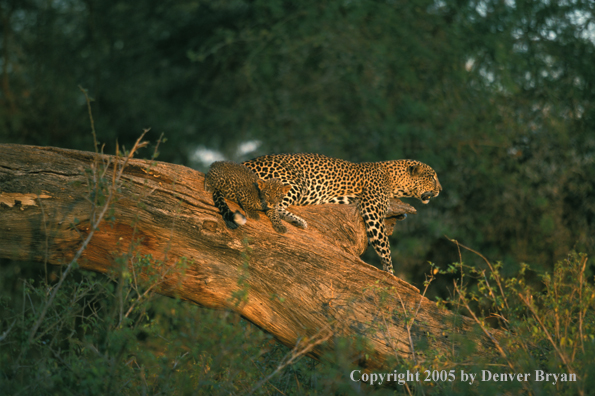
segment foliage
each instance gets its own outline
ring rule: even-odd
[[[241,143],[257,140],[262,144],[253,154],[312,151],[360,162],[414,157],[436,168],[444,189],[439,198],[399,225],[390,243],[399,276],[422,285],[426,269],[418,263],[431,261],[443,268],[458,260],[458,264],[431,284],[427,295],[447,298],[449,281],[456,278],[458,291],[448,307],[476,314],[481,327],[490,322],[509,332],[501,346],[503,370],[576,370],[580,383],[527,389],[515,382],[486,387],[434,383],[432,389],[442,394],[521,392],[573,394],[591,387],[593,352],[592,268],[583,256],[566,254],[574,249],[593,256],[595,243],[595,134],[595,60],[594,3],[589,1],[473,0],[316,1],[252,0],[80,1],[0,0],[0,142],[47,145],[84,149],[89,147],[87,104],[78,87],[85,87],[93,98],[99,140],[111,151],[113,141],[132,147],[141,128],[166,133],[170,142],[160,150],[162,160],[205,168],[193,158],[198,147],[218,150],[229,159],[244,160],[248,155],[238,149]],[[38,281],[36,273],[12,273],[13,266],[3,263],[0,327],[0,385],[9,392],[93,394],[114,393],[241,393],[275,371],[289,352],[253,326],[230,314],[207,311],[176,301],[154,298],[151,286],[139,286],[126,268],[134,264],[157,265],[152,258],[129,254],[109,281],[74,269],[67,271],[63,284]],[[283,369],[257,391],[264,394],[389,393],[388,389],[355,385],[347,380],[353,343],[346,343],[319,363],[305,358]],[[502,261],[485,273],[481,258],[461,259],[445,234]],[[480,367],[487,362],[468,362],[464,348],[459,357],[433,356],[426,363],[431,369]],[[396,369],[423,369],[397,361]],[[377,263],[376,255],[369,251],[364,260]],[[109,195],[97,194],[99,207]],[[414,384],[411,393],[425,392]],[[150,276],[158,284],[158,271]]]
[[[43,303],[47,298],[46,287],[26,280],[23,285],[23,309],[4,305],[3,324],[16,321],[7,339],[2,342],[0,358],[2,390],[7,394],[16,394],[20,391],[29,394],[218,394],[240,393],[261,379],[267,359],[262,357],[271,349],[271,337],[231,313],[203,310],[195,306],[167,298],[154,299],[135,305],[136,292],[130,278],[125,276],[110,280],[92,273],[80,271],[65,284],[33,343],[25,354],[23,349],[30,329]],[[130,315],[122,319],[122,312],[132,310]]]
[[[499,361],[495,362],[473,355],[462,354],[455,356],[450,364],[457,362],[468,372],[476,373],[481,377],[481,371],[488,370],[494,373],[530,373],[529,381],[514,381],[479,383],[475,387],[458,384],[452,390],[457,394],[501,394],[507,392],[537,394],[585,394],[592,386],[593,367],[592,362],[595,357],[595,316],[594,305],[595,287],[587,275],[587,255],[571,252],[565,260],[556,263],[553,274],[545,273],[540,276],[543,283],[540,291],[526,284],[526,275],[530,268],[525,263],[517,277],[503,277],[501,273],[502,263],[491,264],[486,258],[484,268],[470,267],[462,262],[452,264],[447,272],[455,272],[462,276],[453,283],[455,295],[442,303],[473,317],[483,332],[493,332],[492,326],[502,329],[505,335],[498,340],[494,339],[494,345],[500,353]],[[548,380],[537,381],[537,369],[544,373],[576,373],[576,382],[559,382],[552,377]]]
[[[152,293],[148,298],[138,298],[160,279],[155,277],[139,285],[129,273],[157,264],[149,257],[135,257],[108,278],[78,269],[68,276],[32,341],[27,344],[31,330],[55,285],[29,279],[19,283],[22,298],[12,301],[6,294],[0,295],[0,385],[6,394],[245,394],[250,390],[257,394],[309,395],[335,393],[348,394],[421,394],[425,393],[485,395],[505,392],[537,394],[580,394],[591,388],[595,343],[594,286],[586,277],[586,256],[573,253],[556,265],[554,274],[543,274],[543,291],[532,290],[524,281],[525,270],[516,277],[506,278],[500,275],[501,263],[482,270],[459,262],[452,265],[451,271],[465,271],[462,282],[458,280],[454,297],[445,303],[477,318],[478,331],[495,332],[489,323],[498,324],[506,333],[496,341],[502,355],[476,354],[473,346],[460,339],[453,340],[457,346],[454,354],[433,350],[416,340],[416,357],[410,360],[396,359],[386,366],[399,373],[420,372],[419,382],[411,381],[402,384],[392,381],[372,385],[349,380],[355,369],[356,380],[363,373],[353,360],[354,353],[368,360],[373,353],[366,345],[365,337],[359,340],[335,339],[336,348],[326,354],[317,362],[280,345],[271,337],[233,313],[203,309],[176,299],[158,297]],[[402,317],[409,329],[418,325],[417,312],[404,312],[400,306],[386,306],[391,293],[373,286],[362,292],[370,298],[378,298],[379,307]],[[482,369],[497,373],[531,373],[530,381],[481,382]],[[536,369],[548,373],[577,373],[577,382],[534,381]],[[459,379],[462,371],[478,375],[472,385]],[[60,277],[58,267],[53,267],[49,278]],[[454,382],[438,375],[455,372]],[[466,279],[477,278],[476,287],[468,287]],[[4,272],[7,281],[14,276]]]
[[[98,137],[110,152],[115,141],[131,146],[140,128],[149,127],[158,133],[165,132],[170,142],[162,148],[161,159],[206,168],[194,156],[199,147],[217,150],[230,159],[244,159],[248,156],[238,149],[242,143],[258,140],[262,146],[250,156],[262,153],[312,151],[358,162],[412,157],[428,163],[438,171],[444,190],[441,196],[397,229],[392,242],[394,259],[402,277],[422,284],[426,268],[418,269],[419,262],[431,260],[444,268],[457,254],[441,238],[445,233],[496,257],[502,257],[506,272],[516,272],[515,263],[526,262],[549,269],[572,248],[592,254],[594,229],[594,114],[595,58],[594,3],[585,1],[414,0],[380,1],[241,1],[171,0],[157,3],[147,0],[134,2],[94,0],[80,1],[3,0],[0,4],[0,18],[6,22],[0,36],[2,67],[2,94],[0,98],[0,141],[87,149],[89,143],[85,101],[77,88],[79,84],[89,90],[97,116]],[[370,255],[365,258],[377,265],[377,257]]]

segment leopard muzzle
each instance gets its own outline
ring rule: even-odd
[[[429,203],[430,199],[434,197],[438,196],[439,192],[437,191],[430,191],[426,192],[421,195],[421,200],[423,204],[425,204]]]

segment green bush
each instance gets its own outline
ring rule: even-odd
[[[277,370],[293,354],[291,350],[277,343],[272,337],[232,312],[204,309],[179,300],[144,293],[157,278],[143,285],[136,285],[126,266],[107,277],[78,269],[68,275],[32,340],[31,331],[56,283],[30,279],[20,281],[22,297],[19,301],[0,295],[0,388],[4,394],[70,395],[139,394],[245,394],[252,389],[255,394],[311,395],[322,394],[457,394],[586,394],[593,384],[595,349],[595,316],[592,311],[595,289],[586,274],[587,256],[573,253],[565,260],[557,263],[553,274],[543,274],[543,289],[535,290],[526,285],[523,277],[527,267],[516,277],[504,278],[499,274],[500,263],[482,269],[454,263],[450,270],[465,274],[457,279],[453,298],[439,303],[477,318],[478,332],[487,331],[494,333],[494,326],[505,333],[498,338],[499,358],[474,353],[474,347],[459,339],[453,354],[427,350],[421,345],[417,345],[419,363],[394,359],[385,372],[420,372],[419,383],[412,382],[402,385],[392,382],[370,385],[348,379],[352,370],[362,370],[351,360],[355,349],[364,350],[365,341],[336,340],[337,349],[328,352],[318,361],[305,357]],[[482,370],[489,370],[492,374],[509,373],[517,374],[530,373],[529,381],[481,382]],[[536,369],[548,373],[575,373],[577,380],[573,382],[535,381]],[[424,380],[431,373],[454,370],[456,381]],[[156,265],[150,257],[134,257],[127,263],[136,268]],[[460,380],[460,371],[478,375],[472,385]],[[56,279],[60,268],[51,268],[50,277]]]

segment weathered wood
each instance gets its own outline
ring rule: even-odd
[[[367,247],[364,224],[354,206],[328,205],[288,208],[308,222],[307,231],[287,225],[287,234],[277,234],[264,214],[259,221],[249,220],[247,224],[235,230],[227,229],[213,204],[211,195],[204,191],[204,174],[183,166],[144,160],[131,160],[123,173],[121,189],[110,220],[104,221],[79,260],[80,267],[104,273],[110,270],[117,256],[135,250],[165,263],[165,268],[174,268],[176,262],[185,258],[187,265],[183,271],[176,269],[169,272],[158,290],[161,294],[178,297],[207,307],[233,310],[273,335],[281,342],[292,347],[300,337],[311,336],[321,329],[329,328],[338,336],[366,335],[374,349],[374,356],[361,364],[379,368],[391,356],[411,358],[410,339],[415,343],[422,341],[434,349],[452,352],[455,333],[475,341],[479,351],[491,349],[491,342],[473,331],[473,324],[468,318],[456,317],[420,295],[419,290],[403,281],[362,261],[359,257]],[[97,154],[47,147],[0,145],[0,257],[67,265],[89,231],[93,206],[88,199],[90,187],[88,171]],[[387,223],[392,224],[397,216],[415,211],[412,207],[395,200]],[[247,300],[239,304],[230,297],[241,288],[240,278],[247,286]],[[405,321],[418,310],[410,335]],[[312,351],[313,356],[321,355],[323,346]],[[114,157],[100,156],[104,162]],[[229,204],[233,211],[238,205]],[[325,348],[332,348],[332,340]]]

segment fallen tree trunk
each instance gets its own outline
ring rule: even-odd
[[[418,289],[395,277],[363,262],[359,257],[367,247],[364,223],[353,205],[327,205],[289,208],[308,222],[308,230],[302,230],[289,225],[287,234],[276,234],[265,215],[235,230],[228,230],[213,204],[212,196],[204,191],[204,175],[187,167],[145,160],[130,160],[123,171],[117,196],[112,205],[113,210],[94,233],[78,261],[80,268],[106,273],[115,265],[115,257],[134,251],[163,262],[158,292],[212,308],[233,310],[271,334],[284,344],[292,348],[301,337],[311,337],[321,331],[347,337],[359,335],[367,337],[375,352],[362,365],[372,368],[379,368],[391,357],[413,358],[413,345],[425,344],[436,351],[453,351],[453,336],[458,335],[474,340],[479,351],[490,351],[493,346],[487,337],[477,335],[472,321],[438,308],[436,304],[421,296]],[[41,261],[59,265],[68,264],[92,229],[93,219],[114,177],[115,157],[65,149],[0,144],[0,258]],[[394,200],[387,223],[391,227],[400,215],[414,212],[413,207]],[[309,353],[315,357],[334,345],[332,337],[326,345],[318,345]],[[407,321],[415,316],[414,324],[408,329]],[[101,179],[102,165],[110,164]],[[185,267],[176,264],[185,261]]]

